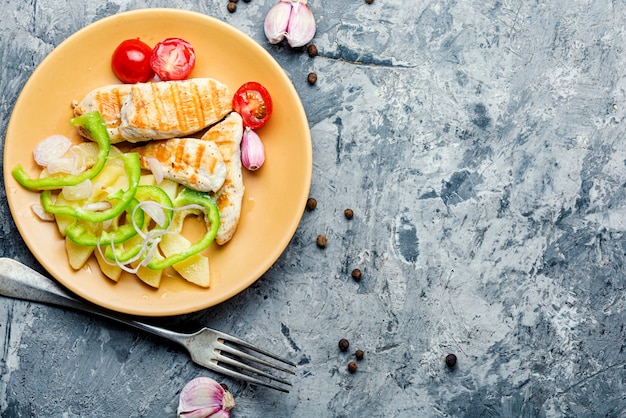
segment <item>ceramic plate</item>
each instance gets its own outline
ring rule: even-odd
[[[213,306],[244,290],[266,272],[286,248],[300,221],[310,186],[312,163],[311,139],[305,112],[293,85],[277,62],[256,42],[228,24],[202,14],[171,9],[146,9],[118,14],[93,23],[66,39],[44,59],[27,82],[16,103],[7,131],[4,154],[4,176],[9,206],[20,233],[31,251],[52,276],[76,294],[100,306],[124,313],[149,316],[165,316],[192,312]],[[80,99],[94,88],[118,82],[110,68],[111,53],[122,40],[138,37],[151,46],[168,37],[180,37],[193,44],[197,57],[196,66],[190,77],[212,77],[229,85],[233,92],[246,81],[257,81],[266,86],[273,98],[274,110],[269,123],[258,131],[266,146],[266,163],[258,172],[244,172],[245,191],[241,220],[235,235],[229,243],[221,247],[214,243],[207,252],[210,260],[211,286],[207,289],[193,285],[174,275],[167,275],[156,290],[144,284],[135,276],[125,273],[116,284],[100,272],[94,257],[81,270],[75,271],[68,265],[64,242],[54,224],[40,221],[31,211],[31,205],[38,202],[39,195],[18,186],[10,171],[20,162],[33,176],[39,173],[32,156],[32,150],[39,141],[52,134],[63,134],[79,142],[77,132],[68,124],[72,116],[71,102]]]

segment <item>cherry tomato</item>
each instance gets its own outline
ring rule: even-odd
[[[158,43],[153,49],[150,64],[152,68],[161,80],[167,81],[170,80],[182,80],[188,77],[195,65],[195,53],[191,44],[183,39],[177,38],[168,38]]]
[[[243,120],[244,125],[252,129],[257,129],[265,125],[272,113],[272,102],[270,94],[264,86],[257,82],[247,82],[238,89],[233,98],[233,109],[241,115]]]
[[[150,65],[150,58],[153,50],[146,44],[138,39],[129,39],[120,43],[112,55],[112,69],[115,74],[122,82],[131,84],[139,82],[147,82],[155,75]]]

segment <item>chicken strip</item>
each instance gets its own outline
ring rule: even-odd
[[[205,192],[216,192],[223,186],[226,177],[227,167],[217,145],[212,142],[194,138],[174,138],[170,139],[154,141],[132,150],[139,154],[142,168],[148,170],[154,169],[151,165],[158,164],[165,178],[175,181],[194,190]]]
[[[121,122],[121,116],[120,116],[123,98],[131,93],[131,85],[127,84],[114,84],[95,89],[90,92],[79,102],[73,103],[75,117],[91,111],[99,111],[105,124],[110,137],[111,143],[118,143],[124,141],[119,129]],[[89,133],[85,130],[81,129],[81,135],[89,139]]]
[[[227,243],[235,233],[240,217],[244,192],[240,147],[243,133],[243,125],[241,116],[237,112],[232,112],[222,121],[209,129],[201,138],[216,144],[226,164],[226,177],[223,185],[213,196],[217,203],[220,213],[220,225],[215,241],[220,245]]]
[[[132,85],[130,94],[124,97],[121,109],[121,123],[119,128],[121,136],[129,142],[136,142],[159,139],[182,137],[198,132],[219,121],[232,110],[232,94],[227,85],[210,78],[198,78],[189,80],[145,83],[139,83]]]

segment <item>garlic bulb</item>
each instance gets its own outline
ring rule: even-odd
[[[307,3],[307,0],[279,0],[270,10],[266,16],[264,23],[264,29],[266,36],[270,43],[277,44],[285,38],[291,47],[297,48],[306,45],[314,37],[316,30],[316,26],[315,19]]]
[[[251,171],[258,170],[263,164],[265,160],[265,153],[264,146],[258,134],[253,130],[246,126],[241,143],[241,161],[245,168]]]
[[[294,48],[304,46],[314,37],[316,30],[316,26],[314,17],[306,1],[292,2],[292,7],[293,9],[289,21],[289,25],[285,36],[290,46]]]
[[[180,395],[179,405],[177,411],[177,418],[226,418],[230,417],[230,411],[235,405],[233,396],[227,391],[216,381],[207,377],[198,377],[187,383],[183,388]]]

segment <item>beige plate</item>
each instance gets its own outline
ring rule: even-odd
[[[119,312],[149,316],[162,316],[189,313],[216,305],[248,287],[270,268],[287,246],[300,221],[310,186],[312,165],[311,138],[305,113],[297,93],[282,68],[258,43],[228,24],[202,14],[171,9],[145,9],[115,15],[91,24],[68,38],[49,54],[32,74],[15,105],[6,134],[4,157],[4,176],[9,206],[20,233],[31,251],[47,271],[70,290],[96,304]],[[267,158],[264,166],[257,172],[243,174],[246,187],[240,224],[234,238],[223,248],[213,244],[208,252],[212,277],[211,288],[204,289],[188,283],[178,277],[164,277],[160,288],[155,290],[143,284],[134,275],[125,274],[116,284],[101,274],[93,257],[85,267],[78,271],[72,270],[68,263],[63,240],[53,224],[41,221],[32,214],[30,206],[38,201],[38,194],[19,187],[10,172],[19,162],[34,176],[38,171],[32,157],[32,150],[39,141],[52,134],[63,134],[79,141],[76,131],[68,124],[72,116],[71,101],[80,99],[93,88],[118,82],[110,68],[111,53],[122,40],[138,37],[151,46],[168,37],[181,37],[193,45],[197,55],[196,67],[189,77],[212,77],[229,85],[233,92],[246,81],[257,81],[266,86],[273,98],[274,106],[273,114],[267,125],[258,131],[265,144]]]

